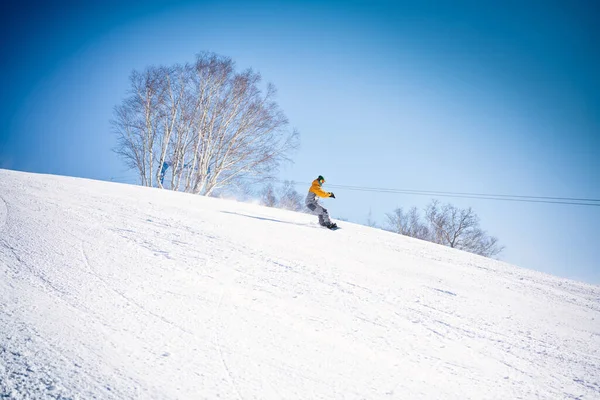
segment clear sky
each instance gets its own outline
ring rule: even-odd
[[[134,176],[110,150],[116,143],[110,129],[113,107],[122,101],[128,88],[130,71],[152,65],[192,62],[199,51],[212,51],[233,58],[240,69],[252,67],[278,88],[278,102],[301,136],[301,148],[294,157],[294,164],[281,169],[280,178],[306,182],[322,173],[331,184],[406,189],[565,197],[600,198],[600,28],[597,22],[600,6],[596,1],[310,1],[109,1],[46,2],[4,6],[0,23],[3,85],[0,95],[0,167],[27,171],[106,179]],[[472,206],[481,218],[482,226],[507,246],[500,259],[520,266],[600,284],[600,207],[593,207],[443,198],[461,207]],[[336,190],[336,200],[325,200],[332,216],[365,223],[370,209],[378,223],[396,207],[425,206],[430,197]]]

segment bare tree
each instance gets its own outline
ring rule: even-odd
[[[430,240],[430,231],[426,224],[421,222],[421,218],[416,207],[412,207],[406,214],[402,208],[398,208],[392,213],[386,214],[387,220],[386,230],[398,233],[403,235],[425,240]]]
[[[285,209],[293,211],[301,211],[303,208],[303,199],[301,195],[296,191],[294,182],[285,180],[280,191],[279,203],[279,207]]]
[[[274,188],[272,184],[268,184],[263,190],[261,194],[261,204],[268,207],[276,207],[278,203],[277,197],[276,197]]]
[[[158,70],[160,74],[160,85],[162,94],[160,103],[158,103],[159,111],[158,113],[160,121],[156,135],[156,139],[157,149],[156,153],[158,156],[156,170],[156,178],[157,186],[162,188],[163,170],[163,164],[167,162],[167,158],[169,147],[173,147],[173,143],[171,139],[175,134],[173,133],[182,127],[179,122],[181,111],[181,104],[184,99],[186,80],[183,69],[177,66],[173,68],[161,68]],[[173,150],[171,150],[171,160],[170,164],[173,165]]]
[[[207,53],[198,56],[195,66],[196,75],[201,87],[201,116],[198,127],[197,155],[194,166],[193,192],[209,195],[215,189],[229,184],[235,180],[247,176],[265,176],[275,171],[280,162],[287,159],[287,154],[297,146],[297,132],[287,130],[288,121],[273,99],[275,95],[275,87],[269,84],[264,95],[259,88],[261,76],[249,69],[241,73],[234,73],[234,64],[231,59]],[[202,85],[206,82],[210,82],[206,89]]]
[[[113,129],[117,135],[118,145],[115,151],[124,158],[128,166],[138,171],[142,185],[151,186],[153,182],[152,177],[154,161],[154,146],[160,121],[161,104],[163,100],[164,91],[161,85],[161,72],[159,68],[149,67],[142,73],[134,71],[130,78],[131,85],[130,94],[121,105],[115,108],[115,118],[112,122]]]
[[[183,86],[183,90],[180,93],[179,109],[178,118],[176,118],[176,128],[169,147],[170,158],[172,161],[172,183],[171,188],[174,190],[182,190],[182,184],[185,185],[183,190],[190,191],[189,177],[193,174],[192,161],[195,154],[193,151],[195,143],[197,142],[196,129],[197,121],[199,117],[200,105],[193,79],[194,71],[193,66],[187,64],[180,67],[183,70],[179,77],[179,84]]]
[[[400,207],[395,209],[392,213],[387,213],[386,215],[387,221],[385,229],[398,234],[406,235],[408,232],[408,222],[405,214],[402,208]]]
[[[431,231],[427,225],[421,221],[421,217],[419,212],[416,207],[412,207],[407,214],[409,230],[408,234],[412,237],[417,238],[423,240],[430,240],[431,235]]]
[[[446,204],[440,207],[439,202],[434,200],[427,206],[425,214],[430,226],[432,233],[431,238],[434,242],[467,251],[487,257],[492,257],[497,255],[503,250],[503,246],[499,246],[497,238],[488,236],[479,226],[479,218],[471,208],[464,209],[460,209],[450,204]]]
[[[505,247],[500,246],[496,237],[490,236],[479,227],[479,218],[471,208],[461,209],[449,204],[441,206],[437,200],[433,200],[426,208],[424,222],[416,206],[412,207],[408,212],[404,212],[402,208],[398,208],[391,213],[386,214],[387,222],[385,229],[399,234],[433,242],[488,257],[493,257],[499,254]]]
[[[201,53],[193,65],[176,65],[172,67],[150,67],[143,73],[134,72],[131,77],[132,88],[129,97],[115,109],[114,129],[118,137],[117,151],[130,167],[138,170],[143,185],[162,187],[164,165],[171,167],[171,188],[209,196],[216,189],[238,184],[245,179],[262,179],[275,173],[281,162],[289,160],[289,154],[298,146],[298,132],[288,129],[289,122],[274,100],[276,89],[269,83],[264,92],[260,89],[261,75],[250,70],[237,73],[232,59],[211,53]]]
[[[276,188],[270,182],[264,186],[260,194],[260,200],[261,204],[270,207],[275,207],[295,211],[303,211],[303,197],[296,191],[294,182],[285,180],[280,188]]]

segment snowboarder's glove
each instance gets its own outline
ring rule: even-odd
[[[330,192],[329,198],[330,197],[335,199],[335,197],[334,193]]]

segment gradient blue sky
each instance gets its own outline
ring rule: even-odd
[[[115,143],[109,124],[114,107],[125,97],[130,71],[152,65],[191,62],[199,51],[207,50],[232,57],[240,69],[252,67],[278,88],[278,102],[301,135],[301,148],[294,158],[295,164],[282,168],[280,178],[306,182],[320,174],[335,184],[407,189],[571,197],[600,198],[600,35],[597,20],[600,8],[597,1],[260,1],[111,1],[70,1],[5,5],[0,22],[3,88],[0,92],[0,167],[27,171],[106,179],[131,175],[111,150]],[[501,258],[515,265],[600,284],[600,207],[591,207],[442,198],[460,206],[472,206],[481,218],[482,226],[507,246]],[[325,200],[332,216],[364,223],[370,210],[379,222],[397,206],[425,206],[429,197],[336,190],[337,200]]]

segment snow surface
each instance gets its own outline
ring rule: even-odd
[[[0,170],[0,398],[163,399],[535,399],[600,398],[600,287],[567,280],[379,230],[342,222],[342,229],[334,232],[318,227],[314,216],[230,201],[107,182]],[[335,201],[327,203],[335,218]]]

